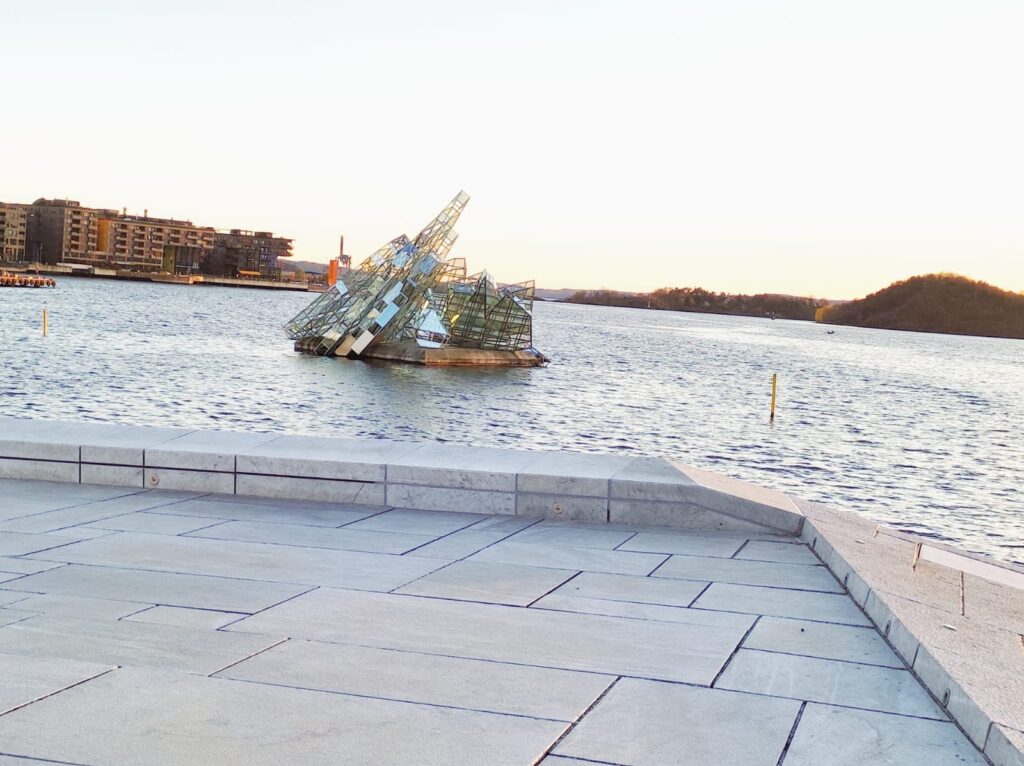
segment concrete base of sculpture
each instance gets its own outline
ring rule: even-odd
[[[401,362],[429,366],[505,367],[538,367],[549,361],[542,354],[529,351],[508,351],[452,347],[432,348],[425,348],[411,343],[380,344],[363,353],[365,358],[370,359]]]

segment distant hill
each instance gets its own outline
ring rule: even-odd
[[[827,302],[813,298],[774,294],[742,295],[712,292],[701,288],[662,288],[649,293],[628,293],[606,290],[578,291],[565,300],[576,303],[690,312],[806,320],[814,320],[817,309]]]
[[[327,271],[327,264],[307,261],[291,260],[279,262],[282,267],[285,267],[289,270],[301,269],[307,273],[314,273],[321,274]]]
[[[827,307],[821,313],[819,320],[826,323],[876,328],[1024,339],[1024,294],[1008,292],[986,283],[953,274],[932,274],[913,277],[893,284],[862,299]]]

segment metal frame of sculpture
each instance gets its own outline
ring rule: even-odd
[[[378,344],[410,342],[426,348],[450,347],[502,351],[530,351],[542,357],[532,346],[532,318],[535,287],[533,281],[512,285],[498,285],[486,271],[467,277],[465,259],[447,257],[457,238],[454,226],[470,198],[462,191],[411,241],[404,234],[388,242],[286,324],[285,329],[299,351],[357,358]]]

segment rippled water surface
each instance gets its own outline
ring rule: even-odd
[[[831,335],[821,326],[808,323],[541,303],[536,308],[535,343],[554,360],[548,368],[525,370],[446,370],[308,357],[294,353],[280,326],[314,297],[309,294],[62,278],[56,290],[0,289],[0,414],[46,418],[402,439],[666,456],[851,509],[889,523],[1011,560],[1024,560],[1024,435],[1024,342],[841,328]],[[771,373],[779,373],[779,402],[775,425],[768,424]],[[49,311],[50,337],[41,338],[40,315],[44,301]]]

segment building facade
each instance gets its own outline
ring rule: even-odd
[[[278,280],[281,275],[281,268],[278,262],[280,258],[292,257],[292,239],[277,237],[269,232],[255,232],[237,229],[228,231],[216,233],[213,252],[206,260],[203,271],[208,274],[218,276],[258,278]]]
[[[98,217],[96,225],[97,251],[86,262],[99,267],[130,271],[184,273],[198,273],[204,260],[212,253],[215,241],[214,228],[196,226],[189,221],[122,215]]]
[[[0,261],[25,261],[26,251],[27,222],[28,218],[25,206],[20,205],[0,203]]]
[[[97,249],[97,220],[104,215],[116,215],[116,211],[95,209],[82,207],[78,201],[64,200],[37,199],[27,210],[26,260],[47,264],[86,262]]]

